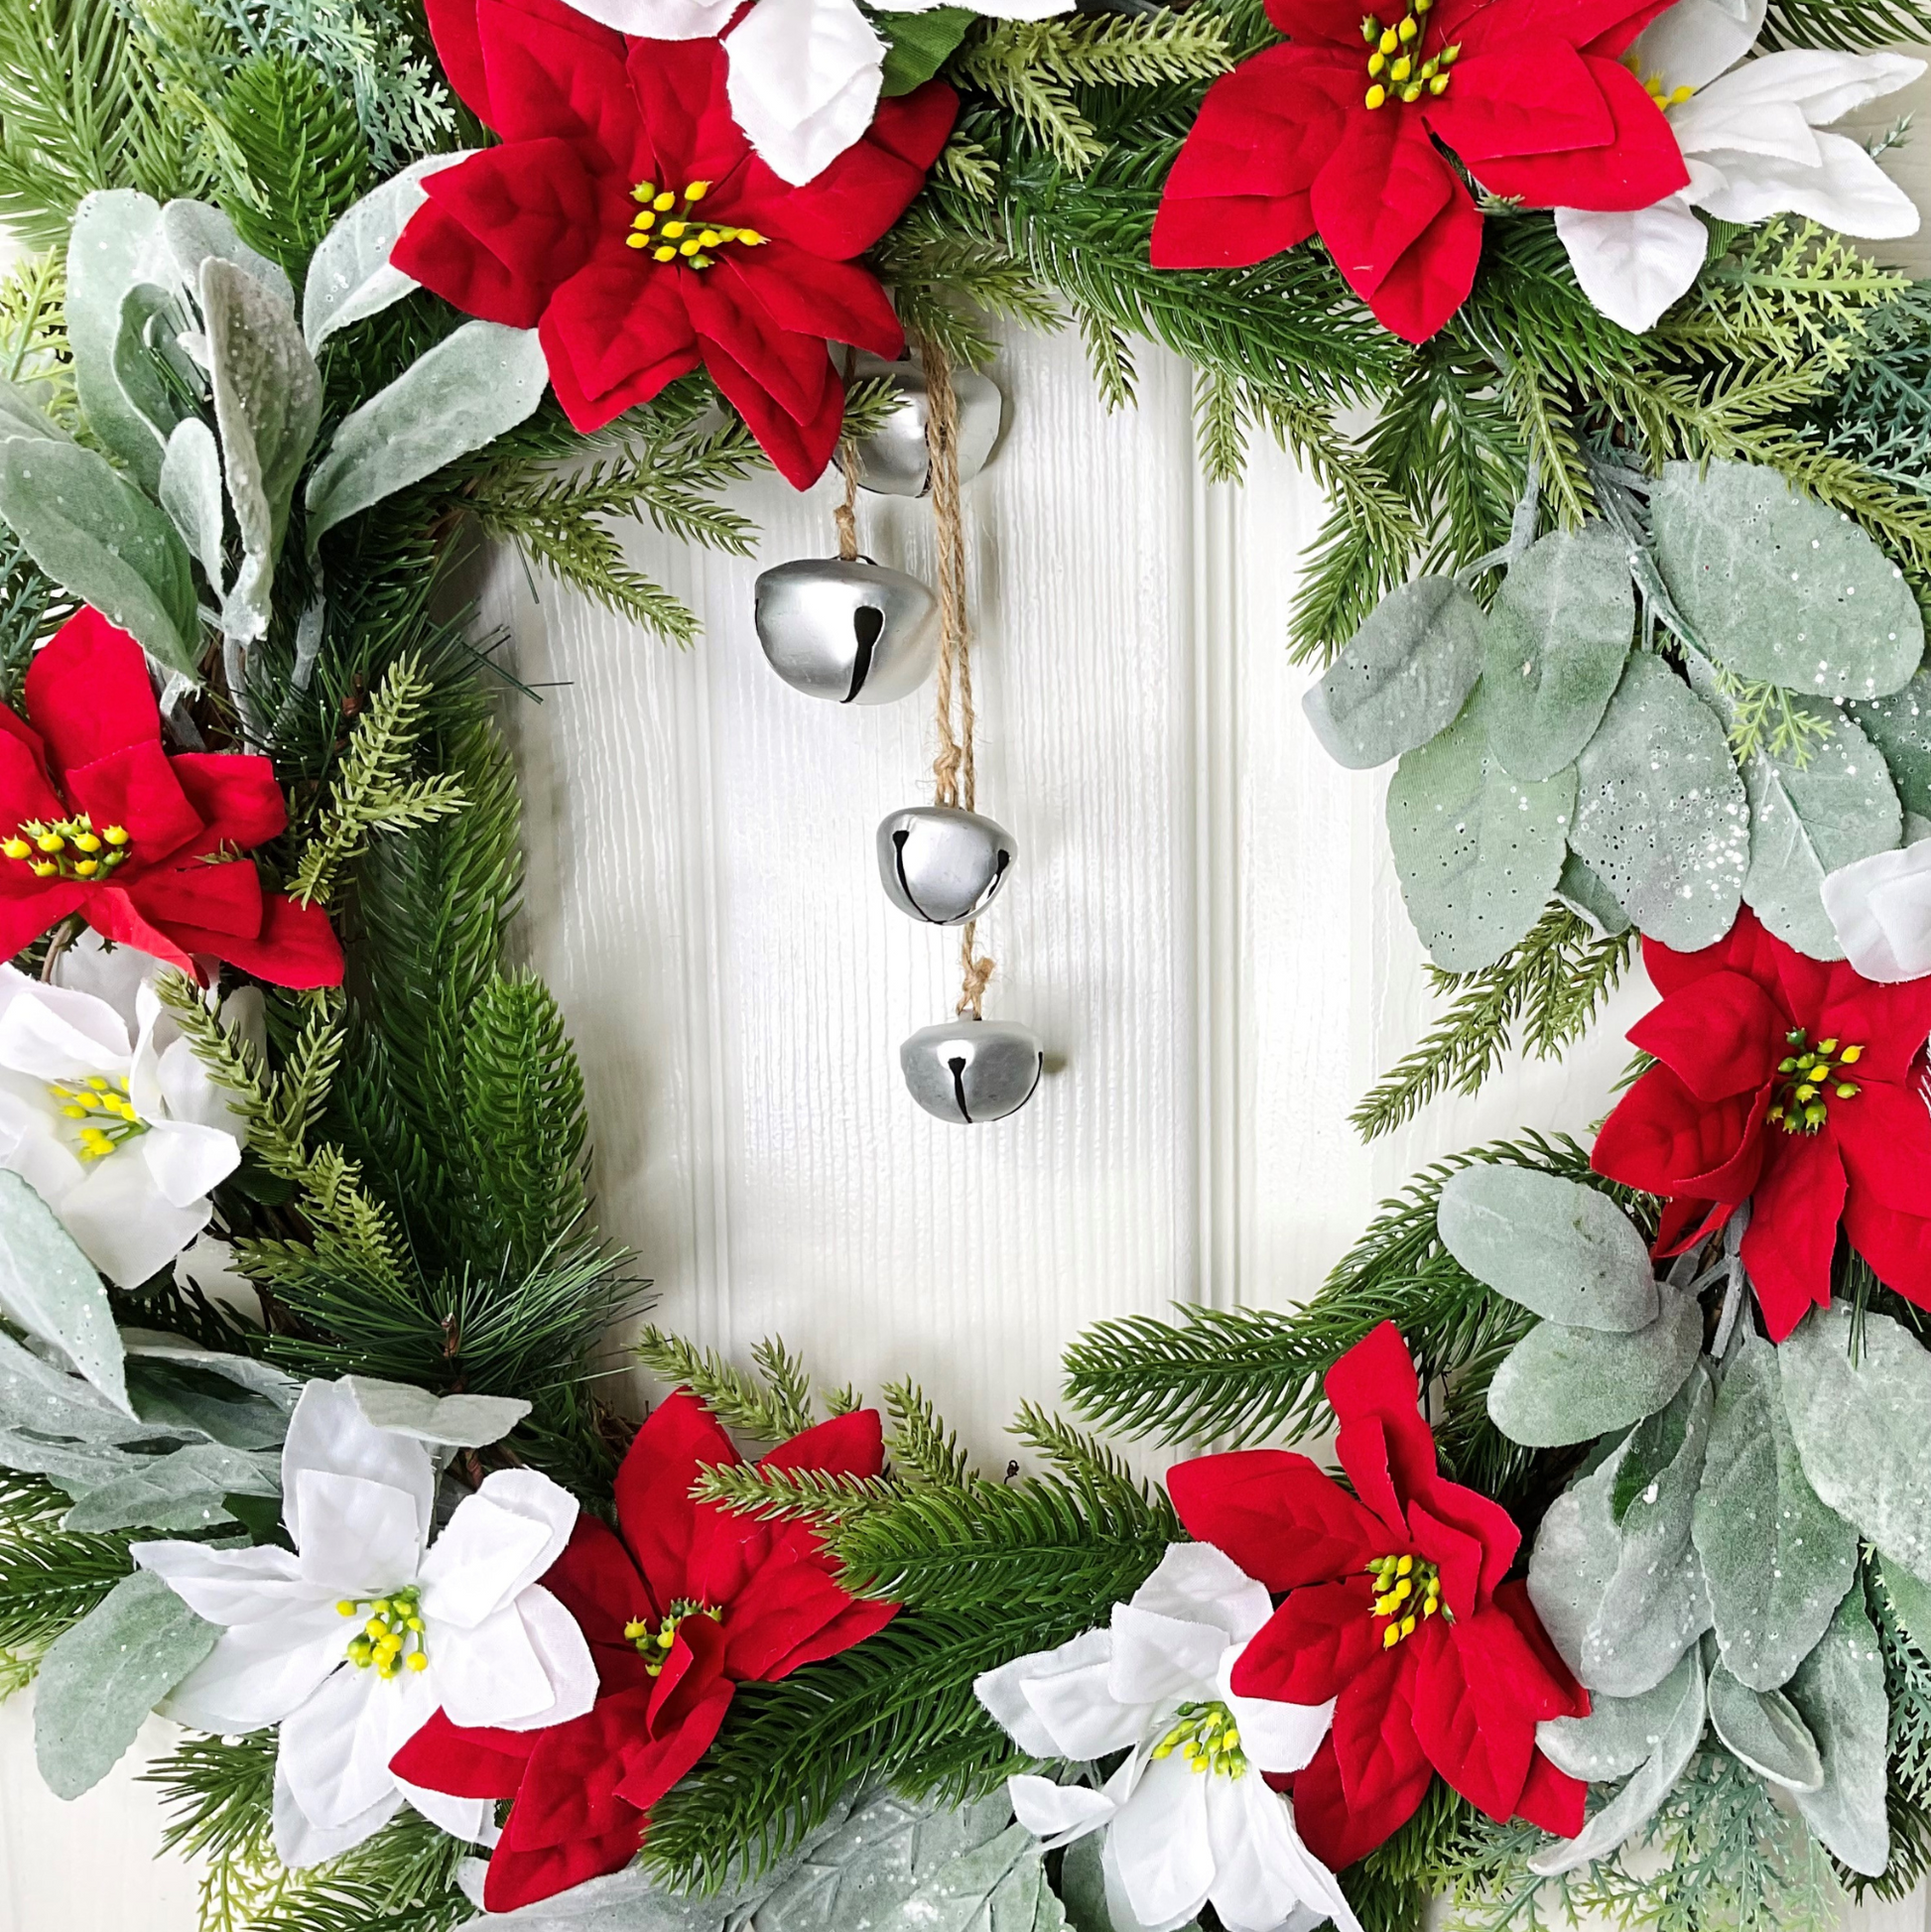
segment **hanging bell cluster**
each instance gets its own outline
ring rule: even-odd
[[[1015,856],[1012,836],[990,818],[956,807],[920,805],[892,813],[879,825],[876,840],[881,879],[889,900],[910,917],[937,926],[959,926],[981,916],[999,892]]]
[[[931,487],[928,385],[925,370],[916,362],[887,362],[875,356],[859,355],[850,370],[853,380],[886,379],[896,391],[896,403],[873,434],[856,444],[860,487],[877,493],[913,497],[929,495]],[[958,472],[961,485],[971,480],[986,464],[998,436],[1002,415],[1002,397],[992,379],[973,371],[954,368],[950,373],[958,412]]]
[[[945,1121],[970,1125],[1001,1118],[1018,1110],[1031,1098],[1043,1074],[1044,1052],[1038,1037],[1026,1026],[1015,1021],[974,1019],[968,1016],[920,1029],[905,1040],[900,1049],[900,1065],[910,1094],[926,1111]]]
[[[755,584],[754,624],[767,660],[785,683],[806,695],[840,704],[886,704],[908,697],[933,675],[938,646],[938,604],[930,589],[911,576],[862,560],[833,558],[792,561],[761,574]]]

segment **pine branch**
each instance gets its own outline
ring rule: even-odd
[[[755,1377],[733,1366],[715,1351],[703,1350],[652,1325],[644,1330],[634,1347],[637,1356],[658,1380],[688,1388],[711,1410],[721,1424],[763,1444],[778,1444],[812,1427],[816,1421],[810,1385],[799,1363],[777,1340],[760,1344],[753,1355],[760,1371]]]
[[[967,1452],[960,1445],[956,1433],[947,1428],[929,1398],[909,1379],[885,1390],[885,1408],[893,1426],[886,1445],[888,1459],[910,1481],[957,1489],[974,1481]]]
[[[955,364],[977,368],[990,359],[998,345],[983,324],[979,315],[1004,318],[1032,327],[1057,328],[1064,319],[1050,296],[1025,266],[982,237],[956,234],[944,227],[924,204],[917,204],[873,250],[873,265],[890,292],[908,333],[938,341]]]
[[[93,1610],[131,1569],[127,1536],[63,1532],[58,1525],[70,1506],[67,1496],[40,1478],[0,1469],[0,1699],[27,1685],[54,1639]]]

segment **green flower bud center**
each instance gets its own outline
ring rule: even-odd
[[[721,1610],[696,1600],[679,1600],[674,1602],[668,1614],[655,1621],[645,1618],[633,1619],[624,1625],[624,1635],[645,1659],[647,1674],[655,1678],[661,1673],[674,1646],[680,1625],[693,1616],[708,1616],[713,1621],[721,1621]]]
[[[1381,1623],[1382,1648],[1390,1648],[1413,1634],[1420,1624],[1444,1611],[1438,1565],[1410,1554],[1390,1555],[1368,1566],[1365,1573],[1374,1582],[1375,1594],[1370,1614]]]
[[[1866,1049],[1860,1044],[1845,1045],[1833,1037],[1808,1046],[1806,1029],[1794,1028],[1783,1037],[1788,1051],[1776,1067],[1780,1082],[1775,1101],[1767,1112],[1768,1122],[1791,1134],[1815,1134],[1825,1125],[1830,1100],[1849,1101],[1857,1097],[1861,1088],[1846,1075],[1861,1059]]]
[[[1219,1774],[1237,1779],[1247,1773],[1248,1761],[1240,1747],[1240,1737],[1232,1712],[1221,1701],[1181,1703],[1173,1724],[1153,1747],[1152,1759],[1163,1760],[1178,1752],[1196,1774]]]
[[[335,1606],[340,1616],[362,1618],[360,1630],[349,1640],[345,1650],[349,1662],[358,1669],[374,1669],[383,1679],[392,1679],[404,1670],[420,1672],[428,1667],[424,1620],[420,1607],[420,1589],[412,1586],[372,1599],[342,1599]]]

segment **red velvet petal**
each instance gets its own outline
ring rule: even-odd
[[[1459,1618],[1473,1616],[1484,1599],[1483,1580],[1484,1548],[1479,1536],[1440,1520],[1419,1502],[1410,1504],[1409,1517],[1417,1550],[1440,1569],[1443,1601],[1450,1614]],[[1501,1562],[1503,1574],[1519,1538],[1511,1521],[1509,1557]]]
[[[1754,1287],[1771,1342],[1784,1341],[1812,1305],[1829,1306],[1831,1263],[1848,1184],[1838,1142],[1828,1131],[1814,1136],[1788,1135],[1773,1129],[1766,1137],[1771,1149],[1751,1199],[1751,1215],[1739,1252]]]
[[[1476,1602],[1485,1607],[1513,1563],[1522,1541],[1520,1529],[1500,1504],[1475,1490],[1439,1478],[1418,1490],[1417,1501],[1431,1516],[1477,1542],[1481,1552],[1476,1587]],[[1414,1507],[1411,1503],[1410,1518],[1414,1520]]]
[[[1828,1100],[1830,1125],[1836,1134],[1853,1184],[1860,1195],[1886,1209],[1913,1215],[1931,1214],[1931,1112],[1917,1088],[1871,1082],[1850,1100]],[[1864,1072],[1862,1062],[1853,1072],[1853,1079]]]
[[[84,888],[74,883],[56,880],[42,881],[35,879],[29,889],[0,893],[0,959],[11,959],[58,922],[79,909],[88,896]]]
[[[628,1692],[599,1700],[587,1714],[539,1732],[502,1839],[505,1846],[521,1852],[559,1846],[579,1838],[600,1836],[623,1825],[630,1807],[615,1792],[624,1772],[624,1755],[648,1741],[646,1723],[647,1692]]]
[[[1368,301],[1369,309],[1390,331],[1411,342],[1420,343],[1437,334],[1459,309],[1473,287],[1481,249],[1482,217],[1457,178],[1448,200],[1414,244],[1400,257]]]
[[[390,1770],[409,1783],[461,1798],[506,1799],[515,1797],[539,1734],[486,1731],[456,1727],[441,1708],[390,1759]]]
[[[618,1871],[630,1864],[641,1847],[647,1822],[645,1815],[625,1806],[621,1821],[602,1834],[581,1836],[534,1850],[522,1850],[504,1842],[491,1854],[484,1885],[484,1906],[489,1913],[507,1913],[561,1893],[591,1878]]]
[[[1748,970],[1741,961],[1732,962],[1732,944],[1747,920],[1754,926],[1754,916],[1745,908],[1740,911],[1730,935],[1712,946],[1692,952],[1679,952],[1646,935],[1641,943],[1641,959],[1646,973],[1656,991],[1665,998],[1710,973],[1728,969]]]
[[[827,1559],[793,1550],[762,1564],[740,1590],[728,1626],[726,1655],[729,1672],[734,1678],[773,1681],[791,1667],[790,1659],[850,1608],[853,1599],[836,1582]]]
[[[71,905],[80,911],[87,925],[108,940],[150,954],[190,975],[200,977],[192,954],[212,950],[204,941],[215,940],[224,947],[230,943],[229,938],[188,929],[181,934],[155,926],[141,915],[126,889],[116,886],[84,886],[77,883],[69,888],[73,896]]]
[[[204,864],[197,862],[129,875],[125,888],[128,897],[143,918],[158,928],[169,929],[184,924],[231,938],[251,939],[260,932],[265,912],[259,874],[251,859]]]
[[[1539,32],[1481,47],[1467,39],[1446,91],[1438,97],[1425,96],[1419,107],[1433,133],[1471,166],[1496,158],[1601,147],[1614,138],[1615,121],[1582,57],[1570,47]]]
[[[947,143],[958,116],[958,95],[950,85],[934,79],[906,94],[880,100],[864,139],[865,144],[923,174],[930,169]]]
[[[1361,62],[1357,53],[1340,57],[1291,45],[1268,48],[1211,85],[1164,186],[1162,201],[1252,199],[1258,204],[1288,196],[1304,196],[1343,133],[1347,109],[1358,103]]]
[[[66,770],[65,787],[70,806],[90,816],[96,827],[120,826],[131,835],[130,861],[124,869],[128,877],[188,853],[214,849],[204,836],[204,822],[187,796],[157,738],[133,743]]]
[[[1293,1810],[1296,1829],[1313,1857],[1337,1871],[1368,1855],[1404,1823],[1421,1801],[1434,1774],[1422,1757],[1411,1799],[1403,1791],[1381,1811],[1364,1812],[1352,1809],[1342,1787],[1334,1739],[1325,1739],[1308,1766],[1293,1779]]]
[[[843,390],[835,373],[827,383],[819,410],[807,419],[796,419],[718,343],[708,339],[703,344],[703,362],[721,393],[734,406],[778,471],[798,489],[808,488],[822,475],[836,447],[842,421]]]
[[[287,827],[286,804],[270,758],[243,754],[181,753],[169,758],[173,776],[203,825],[202,840],[207,850],[226,844],[244,851],[279,836]]]
[[[476,0],[426,0],[426,12],[437,56],[455,92],[486,126],[494,127],[476,19]]]
[[[1592,1166],[1607,1177],[1658,1194],[1691,1196],[1736,1205],[1750,1194],[1763,1160],[1763,1120],[1769,1104],[1769,1089],[1712,1103],[1700,1102],[1669,1068],[1652,1067],[1633,1086],[1605,1121],[1592,1152]]]
[[[876,278],[860,267],[816,256],[779,240],[748,253],[729,250],[704,278],[707,284],[720,290],[738,284],[735,305],[747,314],[767,318],[764,332],[773,327],[805,337],[853,345],[892,360],[905,349],[904,332]],[[703,311],[694,305],[693,312],[703,328]]]
[[[1230,1685],[1235,1694],[1315,1706],[1339,1695],[1382,1654],[1381,1626],[1372,1616],[1373,1589],[1364,1575],[1342,1582],[1315,1585],[1292,1591],[1243,1650],[1231,1673]]]
[[[1614,61],[1585,56],[1591,73],[1615,119],[1615,135],[1602,146],[1553,154],[1498,158],[1472,165],[1472,172],[1490,193],[1519,197],[1525,206],[1624,210],[1644,208],[1688,186],[1689,174],[1670,124],[1636,77]]]
[[[690,274],[683,298],[704,350],[719,349],[754,382],[758,390],[798,424],[810,421],[822,409],[827,393],[838,385],[824,337],[796,334],[783,327],[761,302],[755,286],[745,275]]]
[[[724,1661],[727,1641],[722,1624],[712,1616],[700,1613],[683,1617],[676,1628],[674,1643],[664,1657],[652,1688],[647,1713],[647,1726],[652,1737],[667,1737],[687,1720],[690,1714],[712,1696],[724,1674]],[[646,1804],[633,1796],[630,1801]]]
[[[643,147],[641,122],[625,69],[623,37],[570,8],[529,0],[477,0],[477,27],[496,129],[508,143],[538,142],[550,137],[592,141],[607,165],[622,176],[626,191],[641,175],[635,169]]]
[[[66,767],[83,764],[134,743],[159,741],[160,717],[142,650],[135,640],[91,607],[84,607],[64,624],[31,662],[25,679],[25,706],[29,719],[45,743],[51,768],[57,778]]]
[[[721,40],[706,38],[675,42],[633,40],[628,43],[628,77],[645,126],[648,155],[639,157],[640,168],[659,187],[679,193],[694,180],[709,183],[705,213],[744,225],[746,172],[753,161],[748,141],[730,115],[726,91],[727,58]]]
[[[1285,35],[1295,42],[1341,49],[1352,56],[1358,68],[1364,62],[1360,29],[1361,12],[1347,0],[1267,0],[1267,18]]]
[[[714,1738],[733,1697],[734,1687],[728,1679],[720,1679],[685,1714],[675,1728],[666,1735],[633,1741],[626,1747],[622,1780],[616,1788],[622,1799],[645,1811],[655,1803],[699,1761]]]
[[[881,1415],[874,1409],[859,1407],[801,1432],[760,1459],[759,1469],[778,1471],[808,1470],[863,1478],[874,1478],[883,1472],[884,1458]]]
[[[1305,240],[1316,231],[1309,196],[1305,192],[1270,200],[1254,197],[1219,199],[1164,199],[1157,210],[1151,236],[1150,259],[1153,268],[1165,270],[1212,269],[1251,266]]]
[[[1586,1718],[1592,1710],[1589,1692],[1577,1681],[1549,1637],[1529,1597],[1526,1581],[1517,1579],[1499,1584],[1492,1599],[1495,1610],[1511,1618],[1547,1678],[1553,1705],[1550,1716]]]
[[[15,828],[33,820],[59,819],[65,816],[65,802],[52,784],[36,740],[24,727],[0,733],[0,836],[10,836]]]
[[[1361,1571],[1368,1562],[1385,1554],[1386,1527],[1304,1455],[1278,1450],[1256,1450],[1202,1457],[1172,1467],[1166,1479],[1174,1506],[1191,1537],[1214,1544],[1249,1575],[1276,1593]]]
[[[1458,188],[1447,164],[1431,143],[1418,115],[1385,111],[1355,111],[1347,117],[1339,140],[1311,190],[1312,207],[1321,233],[1345,279],[1364,298],[1371,298],[1409,248],[1418,242]]]
[[[230,935],[182,923],[171,924],[166,937],[186,953],[210,955],[263,981],[296,989],[340,985],[345,967],[340,944],[321,904],[300,905],[279,893],[263,896],[260,930],[253,936]],[[118,937],[96,918],[90,904],[87,922],[110,937]],[[155,945],[129,938],[127,942],[155,952]]]
[[[1807,1014],[1813,1043],[1832,1037],[1843,1045],[1860,1044],[1864,1050],[1850,1078],[1856,1081],[1901,1083],[1910,1080],[1931,1028],[1931,976],[1890,985],[1864,980],[1848,964],[1840,963],[1831,967],[1812,1016]]]
[[[1629,1042],[1665,1063],[1698,1100],[1714,1101],[1754,1091],[1775,1076],[1777,1063],[1787,1056],[1788,1015],[1757,980],[1731,969],[1709,973],[1661,1002],[1628,1030]]]
[[[1446,1780],[1490,1816],[1503,1821],[1515,1813],[1529,1771],[1537,1722],[1566,1710],[1568,1697],[1558,1694],[1512,1617],[1493,1610],[1455,1622],[1418,1667],[1414,1693],[1414,1727],[1421,1745]]]
[[[1586,1814],[1587,1783],[1563,1772],[1538,1750],[1532,1754],[1529,1772],[1517,1803],[1516,1815],[1559,1837],[1573,1838],[1582,1832]]]
[[[542,1581],[579,1625],[590,1647],[604,1693],[647,1686],[644,1660],[623,1630],[629,1621],[656,1623],[666,1611],[655,1600],[620,1539],[606,1524],[586,1511],[580,1512],[568,1544]]]
[[[689,1563],[699,1510],[689,1494],[702,1467],[738,1465],[742,1461],[726,1433],[697,1397],[680,1388],[660,1403],[636,1433],[615,1481],[615,1501],[621,1530],[660,1608],[696,1594],[691,1587]],[[728,1610],[728,1603],[711,1599],[712,1609]]]
[[[514,327],[536,326],[556,291],[587,261],[605,214],[602,194],[583,165],[579,144],[547,138],[491,149],[430,177],[423,185],[429,199],[409,222],[391,252],[392,263],[466,314]]]
[[[698,366],[701,351],[682,299],[683,285],[696,279],[696,272],[664,266],[638,285],[633,263],[605,255],[592,260],[558,291],[540,324],[540,337],[556,395],[574,426],[585,435],[658,393],[666,384]]]
[[[1376,1831],[1370,1845],[1379,1843],[1406,1820],[1425,1792],[1433,1773],[1415,1731],[1413,1701],[1415,1680],[1424,1656],[1440,1646],[1440,1618],[1413,1637],[1378,1655],[1340,1695],[1331,1734],[1341,1785],[1349,1811]]]
[[[1409,1350],[1392,1322],[1383,1322],[1336,1361],[1325,1376],[1324,1391],[1341,1424],[1336,1453],[1362,1500],[1390,1525],[1401,1524],[1406,1500],[1437,1481],[1438,1462],[1432,1433],[1420,1414],[1418,1377]],[[1371,1431],[1357,1426],[1369,1422],[1379,1425]]]
[[[772,1661],[761,1675],[761,1681],[778,1682],[802,1666],[837,1655],[874,1635],[895,1617],[900,1607],[895,1604],[865,1600],[848,1602],[845,1608],[808,1638]]]
[[[1843,1225],[1854,1247],[1889,1287],[1920,1307],[1931,1308],[1931,1220],[1883,1208],[1864,1200],[1854,1188],[1846,1207]]]

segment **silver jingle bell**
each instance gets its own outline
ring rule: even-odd
[[[854,364],[854,380],[883,377],[895,386],[900,401],[874,434],[855,443],[859,481],[869,491],[904,496],[924,496],[931,487],[927,438],[928,404],[926,374],[916,361],[888,362],[874,356],[859,356]],[[976,475],[988,460],[1000,429],[1002,406],[1001,392],[987,376],[962,368],[951,372],[959,414],[959,471],[962,484]]]
[[[1019,1110],[1033,1095],[1043,1072],[1043,1050],[1037,1036],[1021,1023],[961,1018],[917,1030],[900,1047],[901,1068],[910,1094],[926,1111],[949,1123],[973,1124],[1000,1118]]]
[[[926,585],[905,574],[863,561],[800,559],[761,573],[754,587],[754,622],[765,656],[781,678],[801,693],[839,704],[884,704],[907,697],[933,674],[938,642],[937,601]]]
[[[942,926],[961,925],[979,916],[996,896],[1016,854],[1012,837],[993,820],[953,806],[910,807],[889,815],[878,827],[876,840],[881,879],[887,895],[902,912],[927,923]]]

